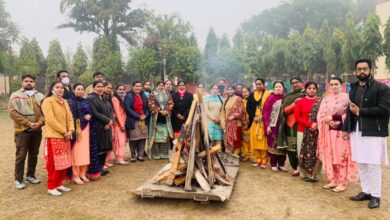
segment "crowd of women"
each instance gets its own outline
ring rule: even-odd
[[[45,124],[44,130],[46,167],[48,172],[48,194],[57,195],[72,190],[61,183],[67,178],[76,184],[85,184],[109,173],[109,169],[113,156],[116,163],[122,165],[137,161],[144,162],[146,157],[153,159],[169,159],[173,141],[179,136],[182,125],[188,116],[191,105],[198,97],[187,91],[186,83],[182,81],[177,82],[177,89],[173,91],[171,80],[156,82],[153,92],[149,81],[144,82],[134,81],[129,92],[124,84],[114,87],[110,82],[104,81],[102,72],[94,73],[94,83],[86,88],[82,83],[69,84],[69,72],[59,71],[57,80],[51,84],[41,106]],[[197,94],[203,96],[209,137],[213,144],[221,143],[225,151],[241,157],[242,161],[252,162],[254,167],[265,169],[269,164],[273,172],[286,171],[285,162],[288,155],[293,177],[301,175],[306,182],[317,182],[316,175],[323,166],[329,183],[324,188],[339,192],[346,190],[348,181],[356,181],[358,177],[356,167],[352,161],[349,141],[342,138],[341,127],[348,105],[348,94],[341,92],[342,80],[334,77],[330,81],[330,89],[322,99],[317,96],[318,86],[313,82],[306,82],[303,89],[300,77],[293,77],[290,81],[293,91],[286,93],[285,85],[280,81],[273,82],[273,91],[266,90],[265,79],[258,78],[250,88],[241,84],[225,86],[223,81],[211,86],[208,94],[203,83],[197,84]],[[130,157],[128,162],[125,155],[127,142],[130,148]],[[31,181],[37,181],[33,175]]]

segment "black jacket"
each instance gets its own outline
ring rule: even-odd
[[[92,112],[92,120],[96,125],[96,140],[99,147],[99,152],[107,152],[112,150],[112,132],[111,128],[107,130],[104,128],[106,124],[108,124],[110,120],[114,121],[113,118],[113,109],[111,105],[108,101],[100,99],[98,95],[94,92],[95,93],[90,94],[87,99],[90,104]]]
[[[172,98],[174,103],[171,120],[173,131],[180,131],[182,126],[182,125],[188,117],[188,116],[191,106],[193,100],[193,96],[190,92],[186,92],[182,99],[179,94],[179,93],[176,92],[172,94]],[[178,119],[176,115],[180,114],[185,118],[183,121]]]
[[[356,116],[350,111],[348,106],[346,119],[343,127],[343,131],[351,132],[356,131],[357,120],[360,120],[359,125],[361,126],[362,136],[388,137],[388,128],[390,109],[390,88],[384,84],[377,81],[373,79],[369,79],[366,83],[366,87],[361,100],[359,113],[360,117]],[[354,100],[355,95],[357,89],[359,85],[359,82],[356,82],[351,85],[351,90],[349,94],[350,100]]]

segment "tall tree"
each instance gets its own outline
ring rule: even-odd
[[[362,38],[363,43],[361,49],[361,56],[369,58],[372,62],[374,67],[376,67],[376,62],[379,56],[383,55],[383,48],[382,46],[383,42],[383,38],[381,33],[380,32],[379,27],[381,24],[380,18],[375,14],[373,13],[368,16],[365,24],[363,29]]]
[[[220,39],[219,50],[222,50],[229,49],[231,46],[229,38],[227,34],[223,34],[222,38]]]
[[[65,56],[61,48],[60,42],[58,40],[54,40],[49,43],[49,46],[47,58],[46,82],[46,84],[55,79],[57,71],[68,68],[67,67],[67,65],[66,61]]]
[[[117,44],[104,37],[99,37],[101,38],[96,39],[93,46],[93,50],[92,71],[102,71],[105,75],[107,79],[111,81],[115,84],[121,82],[123,75],[123,69],[120,51],[115,48],[119,48]]]
[[[67,14],[69,21],[59,26],[59,28],[71,28],[80,33],[87,32],[91,32],[110,40],[116,43],[117,35],[127,41],[130,45],[134,45],[136,42],[136,32],[138,28],[143,28],[147,23],[150,16],[149,12],[143,9],[131,9],[130,4],[132,0],[62,0],[60,6],[61,12]]]
[[[329,26],[329,24],[327,20],[325,20],[320,31],[320,42],[322,46],[323,58],[325,62],[325,68],[326,73],[325,80],[329,80],[329,73],[334,73],[336,69],[336,66],[337,56],[333,46],[333,40],[332,35],[333,35],[332,31]]]
[[[321,45],[320,38],[317,31],[309,27],[307,27],[304,32],[302,36],[304,44],[303,45],[302,49],[303,53],[304,67],[305,70],[307,75],[307,79],[312,79],[313,75],[313,74],[317,74],[324,73],[325,71],[325,64],[323,58],[322,48]]]
[[[18,39],[19,34],[19,30],[16,24],[11,20],[11,16],[10,15],[5,9],[3,0],[0,0],[0,51],[8,51],[10,48],[12,43],[16,42]]]
[[[190,23],[183,20],[180,16],[176,15],[159,15],[153,19],[153,28],[149,29],[148,36],[144,43],[144,47],[152,49],[156,51],[158,55],[159,64],[157,70],[158,73],[160,73],[160,78],[163,79],[169,78],[175,75],[175,76],[182,77],[173,71],[175,61],[179,53],[182,52],[182,49],[192,47],[197,47],[197,42]]]
[[[18,70],[20,74],[31,73],[37,75],[39,74],[39,70],[40,70],[36,52],[37,52],[29,41],[28,39],[24,39],[21,46],[19,54],[20,54],[18,60]]]
[[[157,74],[156,75],[159,62],[159,60],[158,53],[154,50],[150,48],[138,48],[140,49],[132,50],[130,53],[130,58],[127,65],[127,71],[135,75],[136,75],[139,80],[146,80],[157,79],[158,75]]]
[[[213,28],[211,27],[209,30],[204,51],[206,72],[210,74],[212,74],[216,71],[215,70],[213,67],[218,52],[219,44],[219,40]]]
[[[263,11],[259,14],[252,17],[242,24],[242,28],[245,33],[253,33],[257,34],[266,33],[270,34],[276,37],[288,37],[291,31],[295,30],[303,33],[309,21],[311,28],[317,30],[321,28],[323,21],[327,19],[331,27],[343,27],[345,23],[344,17],[356,4],[353,0],[346,0],[342,1],[338,0],[294,0],[292,1],[285,1],[277,7]]]
[[[386,65],[389,70],[390,68],[390,17],[389,17],[386,23],[384,33],[384,39],[383,50],[384,54],[386,57]]]
[[[199,76],[200,75],[196,74],[201,62],[201,55],[199,49],[196,47],[187,47],[179,49],[179,50],[173,62],[172,72],[178,75],[183,80],[190,82],[195,82],[198,80]]]
[[[71,74],[75,77],[78,77],[84,73],[87,70],[88,66],[88,58],[86,54],[83,49],[82,45],[80,44],[79,43],[76,52],[73,57],[71,67],[71,72],[74,74]]]
[[[347,73],[351,73],[354,69],[354,63],[360,56],[360,44],[361,40],[360,35],[357,30],[354,22],[354,18],[352,14],[351,13],[346,16],[348,17],[347,18],[346,25],[344,33],[345,37],[345,41],[342,48],[342,60],[344,64],[344,72]]]
[[[294,76],[299,75],[304,73],[304,66],[302,56],[303,40],[301,34],[296,31],[291,33],[288,39],[288,40],[286,48],[286,63],[287,71],[290,75]]]
[[[45,74],[47,66],[46,58],[44,56],[41,48],[39,45],[38,41],[34,38],[30,41],[30,45],[33,49],[35,53],[37,62],[38,62],[39,68],[39,72],[36,74],[40,74],[38,75],[42,76]]]

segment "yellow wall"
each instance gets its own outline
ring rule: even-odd
[[[381,25],[380,31],[383,33],[385,25],[390,15],[390,0],[386,1],[382,0],[383,1],[377,1],[376,10],[377,15],[381,18],[381,22],[382,26]],[[385,61],[385,57],[383,56],[379,58],[377,62],[377,67],[376,74],[375,78],[380,79],[390,78],[390,72],[388,68],[386,68]]]

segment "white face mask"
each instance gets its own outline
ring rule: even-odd
[[[69,77],[64,77],[66,78],[62,78],[61,82],[65,85],[69,85],[70,81]]]
[[[25,93],[29,96],[33,96],[35,93],[35,91],[33,90],[26,90]]]

